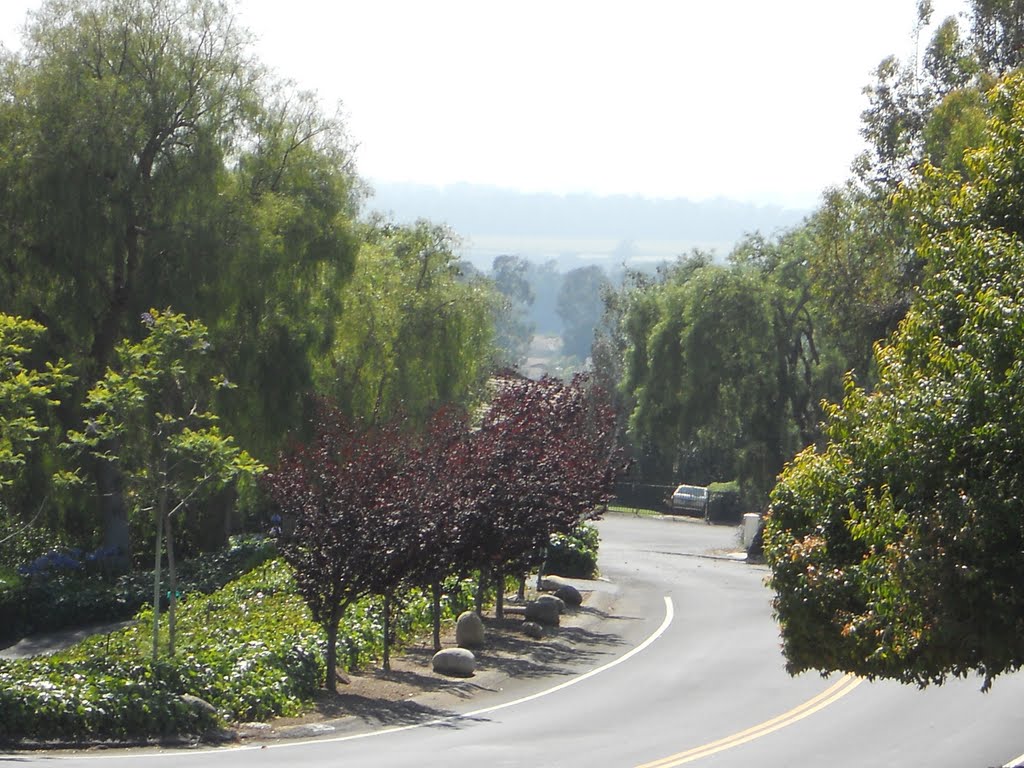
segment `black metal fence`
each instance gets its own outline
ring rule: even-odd
[[[635,482],[618,482],[615,487],[615,495],[611,504],[632,509],[651,510],[664,513],[672,513],[670,499],[676,485],[655,484]],[[720,524],[739,524],[742,520],[744,509],[738,489],[737,490],[712,491],[709,496],[706,518],[709,522]]]
[[[666,512],[670,511],[670,499],[676,485],[649,484],[636,482],[618,482],[615,487],[615,496],[613,504],[636,509],[645,509]]]

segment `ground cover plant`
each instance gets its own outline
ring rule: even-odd
[[[152,571],[140,571],[115,576],[107,566],[102,549],[85,553],[72,549],[52,549],[17,567],[6,567],[0,570],[0,647],[28,634],[60,630],[66,627],[131,619],[152,597]],[[231,536],[227,548],[184,561],[180,566],[178,590],[184,594],[213,592],[276,555],[276,544],[272,539],[258,535]]]
[[[194,594],[183,601],[179,622],[179,653],[153,664],[148,660],[150,608],[142,609],[131,626],[107,636],[98,636],[54,656],[0,663],[0,740],[73,741],[120,739],[142,739],[204,733],[223,720],[240,721],[298,712],[323,677],[323,658],[319,632],[295,590],[290,569],[280,560],[272,560],[210,595]],[[217,714],[195,706],[182,697],[188,693],[211,704]]]
[[[293,571],[282,559],[272,559],[209,595],[193,593],[184,596],[179,608],[177,654],[150,660],[150,607],[140,610],[132,625],[108,635],[97,636],[55,655],[24,660],[0,660],[0,743],[84,743],[110,741],[143,741],[174,737],[201,736],[227,724],[298,715],[308,706],[325,679],[325,638],[296,589]],[[363,600],[353,606],[339,630],[339,645],[349,669],[363,667],[381,659],[383,615],[381,600]],[[430,598],[417,590],[402,596],[400,617],[391,627],[398,645],[428,633],[431,621]],[[449,580],[445,585],[445,615],[449,620],[472,601],[472,581]],[[213,711],[198,705],[189,695],[210,704]]]

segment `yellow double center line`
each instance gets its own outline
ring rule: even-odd
[[[864,680],[855,676],[847,674],[821,693],[796,707],[778,716],[760,724],[710,743],[638,766],[635,768],[672,768],[704,758],[759,738],[791,725],[837,701],[858,686]]]

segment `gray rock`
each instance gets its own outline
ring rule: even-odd
[[[484,645],[485,637],[485,629],[481,618],[475,611],[466,611],[458,617],[456,625],[456,644],[463,648],[478,648]]]
[[[544,629],[539,623],[532,621],[525,621],[522,626],[523,632],[528,636],[535,639],[539,639],[543,637],[544,633]]]
[[[209,718],[215,718],[217,713],[216,708],[208,702],[192,694],[184,694],[179,697],[183,702],[198,713]]]
[[[560,587],[569,583],[569,580],[557,575],[547,575],[542,578],[539,583],[539,589],[548,592],[554,592]]]
[[[559,614],[564,613],[566,609],[566,603],[561,598],[554,595],[541,595],[536,598],[536,602],[553,604],[557,609]]]
[[[575,607],[582,605],[582,596],[579,590],[571,584],[563,584],[554,591],[554,596],[562,600],[566,605]]]
[[[558,626],[560,622],[560,613],[559,606],[560,600],[553,598],[550,600],[544,600],[540,599],[526,603],[525,620],[551,626]]]
[[[447,676],[462,677],[471,677],[475,671],[475,655],[470,651],[463,648],[449,648],[437,652],[432,658],[432,668],[434,672]]]

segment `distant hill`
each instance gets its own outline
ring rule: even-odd
[[[714,251],[723,257],[743,235],[756,231],[769,234],[798,225],[809,212],[719,199],[699,202],[682,199],[653,199],[620,195],[615,196],[532,194],[485,186],[462,184],[440,187],[378,182],[367,207],[390,215],[403,224],[421,218],[448,225],[465,240],[463,256],[480,268],[488,269],[496,255],[517,254],[534,261],[556,260],[563,271],[590,263],[613,267],[671,259],[696,247]]]

